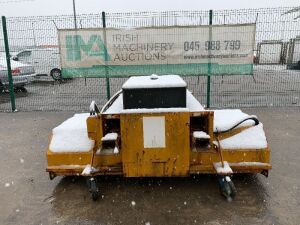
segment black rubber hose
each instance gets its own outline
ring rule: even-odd
[[[223,131],[218,131],[214,133],[224,133],[232,130],[244,122],[248,120],[253,120],[255,122],[255,126],[259,124],[259,120],[255,117],[249,117],[239,122],[232,127],[228,129]]]
[[[108,105],[107,104],[105,108],[101,110],[101,113],[106,111],[115,101],[120,95],[121,93],[122,95],[122,91],[119,92],[119,93],[112,97],[114,98],[110,99],[110,101]]]

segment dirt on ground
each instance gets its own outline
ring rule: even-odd
[[[262,108],[244,109],[247,113],[257,115],[263,123],[271,150],[271,163],[273,167],[267,179],[261,175],[237,175],[232,177],[238,192],[236,197],[232,202],[228,202],[220,195],[216,177],[212,175],[204,175],[186,178],[144,178],[100,177],[99,184],[102,195],[101,199],[96,202],[92,202],[84,179],[77,177],[58,177],[51,181],[45,171],[46,165],[46,150],[52,128],[74,114],[73,112],[36,112],[0,113],[0,225],[17,224],[23,225],[82,224],[145,224],[149,225],[168,224],[207,224],[211,225],[230,224],[289,224],[294,225],[300,223],[300,150],[299,141],[300,119],[300,108],[293,108]]]

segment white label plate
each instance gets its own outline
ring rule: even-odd
[[[143,117],[143,128],[144,144],[144,148],[165,148],[165,119],[164,115],[159,117]]]

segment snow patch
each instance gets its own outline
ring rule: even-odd
[[[186,83],[180,76],[176,75],[165,75],[159,76],[154,74],[150,76],[135,76],[131,77],[123,84],[122,89],[131,89],[152,88],[162,88],[181,87],[186,87],[187,85]]]
[[[122,90],[120,90],[114,94],[105,104],[102,108],[100,112],[103,113],[104,113],[111,108],[114,103],[115,105],[116,101],[120,98],[120,95],[122,95]],[[121,104],[118,104],[117,107],[122,107],[119,110],[120,112],[123,108],[123,96],[121,99]],[[112,105],[110,105],[112,101],[113,101],[113,104]],[[108,107],[109,105],[109,109]],[[104,111],[105,109],[106,111]],[[112,112],[111,114],[113,114]]]
[[[102,136],[101,141],[113,141],[117,140],[118,134],[116,133],[108,133],[103,137]]]
[[[270,165],[268,163],[256,162],[239,162],[237,163],[230,163],[231,166],[266,166]]]
[[[214,110],[214,132],[221,132],[229,129],[235,125],[242,120],[243,120],[250,117],[248,114],[244,113],[239,109],[227,109],[223,110]],[[252,120],[248,120],[237,126],[239,127],[252,126],[256,123]]]
[[[187,90],[186,95],[186,100],[187,108],[188,108],[190,112],[196,112],[203,111],[204,109],[204,108],[200,103],[192,94],[189,90]]]
[[[218,174],[229,174],[233,173],[233,172],[229,165],[227,161],[225,161],[223,162],[224,166],[223,168],[222,162],[217,162],[213,163],[214,167],[216,170]]]
[[[116,145],[113,151],[114,154],[118,154],[119,152],[118,146],[117,148]]]
[[[88,137],[86,121],[89,116],[88,112],[81,114],[76,114],[72,117],[68,119],[58,126],[52,130],[52,139],[49,148],[50,151],[55,152],[88,152],[93,148],[94,144],[94,140],[90,140]]]
[[[89,175],[97,171],[96,169],[89,164],[87,165],[86,166],[82,172],[82,175]]]
[[[210,139],[210,134],[209,136],[206,132],[202,131],[194,131],[193,133],[193,137],[197,139]]]
[[[189,112],[188,108],[150,108],[152,109],[144,108],[141,108],[137,109],[125,109],[121,111],[122,114],[141,113],[155,113],[172,112]]]
[[[267,142],[264,130],[263,129],[263,124],[261,123],[257,125],[246,129],[235,135],[225,139],[219,141],[222,149],[262,149],[267,148]]]
[[[105,114],[119,114],[123,109],[123,94],[121,93],[118,97],[113,103],[104,113]]]

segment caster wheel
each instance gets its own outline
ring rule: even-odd
[[[20,91],[24,93],[27,93],[28,92],[26,88],[24,87],[20,87]]]
[[[62,77],[61,70],[57,68],[55,68],[51,70],[50,73],[50,74],[54,81],[61,81],[62,79]]]
[[[91,178],[89,178],[88,181],[89,193],[90,191],[91,195],[93,201],[97,201],[98,200],[100,195],[99,190],[98,188],[96,179],[93,177]]]
[[[234,198],[236,196],[237,192],[236,188],[233,182],[231,181],[227,183],[229,184],[231,191],[231,197]]]
[[[218,177],[218,179],[220,187],[220,193],[225,197],[228,202],[232,202],[232,201],[236,195],[237,192],[235,187],[233,183],[229,177],[227,175],[226,177],[222,176],[223,177]]]
[[[14,90],[16,93],[21,92],[19,93],[23,92],[21,93],[27,93],[27,89],[24,87],[16,87],[15,89],[14,87]]]

